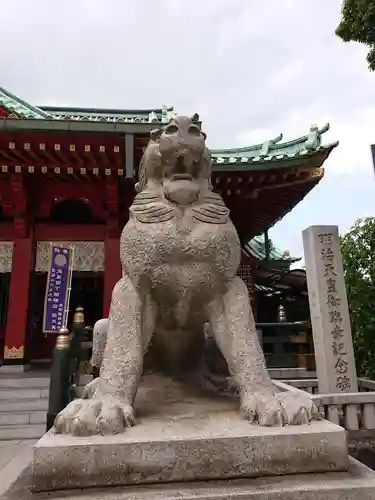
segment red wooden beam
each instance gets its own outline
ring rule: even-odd
[[[39,241],[104,241],[106,232],[106,225],[95,225],[91,224],[85,225],[81,224],[77,225],[42,223],[35,223],[35,239]]]

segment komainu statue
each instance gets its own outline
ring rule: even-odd
[[[246,286],[236,274],[240,263],[240,241],[223,199],[212,190],[210,153],[205,144],[206,137],[200,126],[198,114],[190,118],[179,115],[162,128],[151,133],[150,141],[141,161],[137,194],[130,209],[129,220],[122,232],[120,247],[123,276],[113,289],[106,342],[99,378],[91,382],[91,390],[85,391],[89,398],[73,401],[57,417],[55,423],[56,432],[80,435],[120,433],[135,423],[133,405],[144,368],[145,356],[152,338],[151,350],[155,351],[163,367],[174,373],[188,369],[204,340],[203,325],[208,322],[215,340],[227,363],[230,374],[238,390],[241,411],[246,419],[263,425],[304,424],[319,415],[309,398],[286,392],[278,392],[269,377],[258,338]]]

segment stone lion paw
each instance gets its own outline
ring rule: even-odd
[[[301,394],[292,392],[281,392],[277,393],[255,393],[243,397],[241,403],[241,411],[245,418],[252,422],[257,422],[262,426],[302,425],[307,424],[311,421],[320,419],[320,415],[318,409],[310,398]]]
[[[81,399],[73,401],[61,412],[57,416],[55,420],[55,431],[59,434],[70,434],[76,436],[86,436],[98,434],[116,434],[124,432],[125,428],[133,426],[136,423],[132,406],[108,396],[100,399]]]

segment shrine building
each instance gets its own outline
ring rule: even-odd
[[[108,314],[112,288],[121,275],[119,256],[119,236],[128,216],[128,210],[134,197],[138,166],[149,137],[149,132],[160,124],[167,123],[173,115],[173,108],[138,110],[63,108],[31,105],[0,87],[0,358],[3,364],[25,364],[28,360],[50,358],[55,339],[53,334],[44,335],[42,328],[46,285],[51,242],[73,245],[75,250],[69,322],[78,304],[84,307],[86,324],[91,325]],[[239,273],[247,283],[256,316],[266,316],[256,297],[272,296],[276,287],[305,286],[304,278],[289,269],[294,260],[287,251],[281,252],[270,243],[267,231],[297,205],[324,176],[323,164],[337,143],[322,145],[322,136],[329,128],[328,124],[321,129],[313,125],[305,135],[287,142],[282,142],[282,135],[259,144],[240,148],[212,150],[214,188],[223,198],[229,209],[243,246],[243,260]]]

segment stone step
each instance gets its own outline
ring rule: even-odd
[[[0,426],[26,425],[33,424],[46,424],[46,416],[47,414],[45,410],[39,411],[22,411],[18,412],[14,411],[8,412],[0,412]]]
[[[48,406],[48,398],[38,399],[32,399],[22,398],[24,399],[2,400],[0,398],[0,412],[6,412],[11,413],[9,412],[32,411],[43,411],[47,412]]]
[[[0,440],[15,440],[36,439],[41,438],[44,434],[46,430],[46,424],[29,424],[27,425],[10,425],[0,426]]]
[[[300,474],[259,478],[192,482],[186,482],[167,484],[156,484],[137,486],[102,488],[48,492],[49,500],[171,500],[318,500],[373,500],[375,496],[375,473],[355,460],[350,459],[349,471],[345,472],[330,472],[311,474]],[[20,498],[24,500],[46,500],[46,493],[30,492],[33,482],[30,471],[25,472],[24,462],[19,465],[15,462],[12,466],[12,472],[19,468],[18,478],[8,490],[4,499],[13,500]]]
[[[47,398],[48,400],[49,394],[49,388],[23,388],[13,389],[7,388],[9,389],[0,389],[0,400],[4,400],[9,401],[9,400],[32,399]]]
[[[42,389],[49,388],[50,381],[50,377],[28,377],[22,376],[24,377],[0,377],[0,389],[33,388],[37,388]]]

